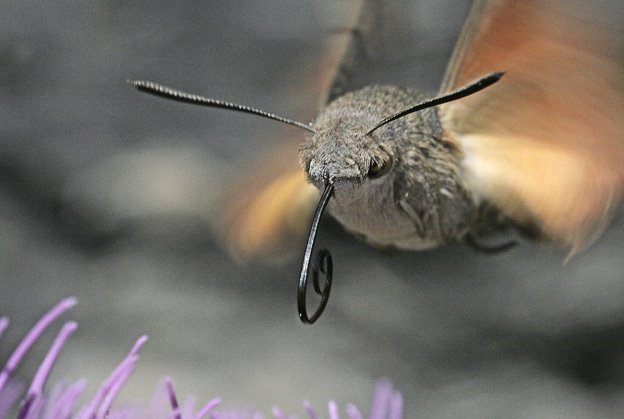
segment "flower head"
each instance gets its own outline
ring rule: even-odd
[[[59,303],[41,318],[16,348],[0,372],[0,419],[8,419],[12,413],[19,419],[200,419],[204,418],[217,419],[264,419],[260,413],[229,410],[216,410],[222,401],[217,398],[213,399],[197,411],[192,399],[187,399],[180,407],[170,378],[165,378],[163,386],[157,389],[156,399],[168,398],[170,409],[164,410],[137,407],[125,408],[114,408],[113,403],[134,370],[140,349],[147,339],[147,335],[139,338],[126,357],[101,385],[92,400],[80,405],[79,401],[86,387],[86,381],[82,380],[70,385],[61,383],[54,386],[50,393],[44,392],[45,385],[56,360],[70,335],[78,328],[76,322],[67,322],[61,329],[35,375],[28,389],[24,395],[24,385],[10,377],[31,347],[45,330],[66,311],[76,304],[75,298],[66,298]],[[382,379],[376,387],[369,419],[402,419],[402,396],[394,391],[390,382]],[[360,419],[364,418],[354,405],[346,405],[347,419]],[[328,412],[329,419],[340,419],[336,403],[329,401]],[[9,323],[8,318],[4,317],[0,319],[0,340]],[[308,403],[303,403],[309,419],[319,419]],[[274,408],[272,414],[276,419],[288,418],[278,409]]]

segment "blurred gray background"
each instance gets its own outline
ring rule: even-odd
[[[326,216],[318,238],[335,254],[335,284],[327,310],[317,324],[305,327],[298,321],[295,298],[301,255],[278,265],[236,265],[224,250],[218,227],[219,198],[252,161],[278,142],[285,129],[280,124],[237,113],[182,105],[138,93],[125,80],[144,79],[298,118],[311,113],[305,81],[318,68],[324,43],[346,22],[355,2],[344,0],[296,0],[172,2],[3,0],[0,11],[0,314],[8,315],[13,323],[0,343],[0,363],[42,313],[65,296],[76,295],[80,304],[65,317],[81,324],[55,368],[52,381],[88,377],[90,395],[142,333],[150,335],[136,370],[117,403],[146,402],[163,375],[171,376],[180,399],[192,394],[201,402],[220,395],[227,404],[247,403],[269,413],[272,406],[281,406],[286,413],[304,416],[300,400],[307,399],[322,413],[328,399],[355,403],[366,413],[375,380],[387,376],[406,398],[405,417],[621,417],[624,410],[624,261],[621,248],[624,226],[619,215],[596,244],[563,266],[564,253],[525,243],[503,255],[484,256],[460,245],[419,253],[375,250],[355,240]],[[435,91],[468,9],[468,1],[415,0],[406,14],[409,34],[392,55],[396,58],[374,75],[376,81]],[[49,330],[17,373],[29,380],[54,336]],[[292,244],[303,252],[305,242]]]

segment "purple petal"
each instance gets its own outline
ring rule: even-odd
[[[349,418],[350,419],[362,419],[362,415],[356,407],[356,406],[352,404],[348,404],[346,407],[346,411]]]
[[[44,410],[42,414],[41,419],[57,419],[51,416],[51,411],[58,401],[59,397],[66,391],[67,387],[66,383],[57,383],[53,388],[51,393],[47,394],[45,398],[46,398],[46,403],[44,407]]]
[[[78,417],[80,419],[91,419],[95,417],[95,412],[102,403],[105,398],[110,391],[112,386],[122,377],[128,369],[132,370],[132,366],[137,359],[137,354],[140,348],[145,342],[147,340],[147,336],[143,336],[138,339],[129,354],[115,370],[109,375],[108,379],[104,381],[96,393],[93,399],[80,413]]]
[[[14,405],[15,405],[22,395],[24,390],[24,384],[18,381],[13,380],[9,381],[0,397],[0,418],[4,418],[8,417],[8,413]]]
[[[172,410],[172,415],[174,419],[181,419],[181,414],[179,410],[179,406],[173,387],[171,379],[168,377],[165,378],[165,383],[167,390],[168,396],[171,404]]]
[[[310,403],[307,401],[303,401],[303,406],[307,413],[310,419],[317,419],[317,417],[315,413],[311,407]]]
[[[112,384],[101,405],[96,416],[97,419],[105,419],[108,415],[111,406],[124,385],[134,371],[134,365],[138,359],[138,355],[134,355],[127,358],[128,362],[128,366],[122,369],[121,373],[116,378]]]
[[[59,303],[51,310],[43,316],[31,330],[18,346],[12,354],[0,374],[0,394],[10,376],[30,348],[48,326],[65,312],[76,304],[76,300],[74,297],[70,297],[63,300]]]
[[[195,416],[195,410],[196,402],[194,398],[192,397],[187,397],[184,401],[182,405],[179,410],[180,412],[181,418],[194,418]]]
[[[195,417],[195,419],[202,419],[212,410],[216,407],[222,403],[220,402],[222,402],[220,398],[214,398],[205,405]]]
[[[30,395],[30,397],[28,397],[24,400],[21,408],[18,414],[17,419],[22,419],[26,417],[32,406],[34,401],[34,395]]]
[[[39,414],[43,406],[44,401],[43,397],[39,394],[29,394],[26,398],[18,414],[17,419],[34,419],[39,417]]]
[[[29,417],[30,410],[33,409],[31,417],[38,417],[34,409],[42,404],[43,390],[44,386],[53,366],[69,336],[77,329],[78,325],[74,322],[68,322],[63,327],[55,339],[53,344],[47,354],[37,371],[26,396],[26,401],[20,411],[18,418],[24,418]]]
[[[129,356],[138,354],[138,353],[140,349],[148,339],[148,335],[142,335],[136,342],[129,354]]]
[[[50,414],[46,415],[44,419],[71,419],[71,413],[75,407],[78,400],[86,388],[86,380],[83,379],[77,382],[66,389],[59,395],[52,407]]]
[[[7,317],[3,317],[1,318],[0,319],[0,339],[2,336],[4,331],[5,331],[9,324],[9,321]]]
[[[165,383],[164,384],[164,377],[158,384],[153,394],[149,403],[146,411],[146,415],[148,418],[157,417],[163,416],[161,412],[169,412],[170,408],[170,402],[169,404]]]
[[[275,406],[272,410],[272,414],[274,415],[276,419],[287,419],[285,415],[276,407]]]
[[[339,419],[339,415],[338,410],[336,403],[332,400],[330,400],[328,404],[328,410],[329,418],[332,419]]]
[[[389,414],[388,419],[402,419],[403,403],[403,399],[401,394],[397,392],[394,392],[391,397],[390,402],[390,410]]]
[[[63,327],[59,333],[39,368],[33,380],[28,392],[30,394],[43,394],[43,389],[51,370],[63,347],[67,340],[71,335],[78,328],[78,324],[75,322],[68,322]]]
[[[370,419],[385,419],[388,408],[388,404],[392,393],[392,384],[387,379],[382,379],[376,384],[370,414]]]

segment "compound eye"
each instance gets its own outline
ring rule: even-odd
[[[390,169],[392,165],[393,161],[392,156],[388,155],[387,159],[379,159],[373,158],[371,160],[367,176],[371,179],[376,179],[381,177],[387,173]]]

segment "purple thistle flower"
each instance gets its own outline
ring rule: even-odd
[[[79,400],[86,387],[85,379],[71,385],[57,384],[49,394],[44,393],[44,388],[51,371],[67,340],[78,326],[75,322],[67,322],[60,331],[37,371],[28,390],[23,396],[23,384],[11,379],[12,374],[28,351],[44,331],[67,310],[76,304],[75,298],[67,298],[59,303],[41,318],[12,353],[4,367],[0,372],[0,419],[8,419],[11,412],[16,412],[17,419],[196,419],[263,419],[262,414],[255,412],[229,410],[215,411],[222,401],[217,398],[210,401],[196,413],[193,400],[188,398],[180,407],[170,378],[164,379],[164,389],[157,390],[157,394],[165,394],[171,407],[169,411],[160,412],[153,409],[129,408],[112,408],[113,403],[134,370],[140,348],[147,341],[147,336],[140,337],[126,357],[101,385],[91,401],[80,406]],[[394,391],[390,382],[386,380],[380,380],[376,387],[369,419],[402,419],[403,402],[400,393]],[[364,419],[356,407],[348,404],[346,408],[347,419]],[[328,412],[329,419],[340,419],[338,408],[335,402],[329,401]],[[319,419],[307,401],[303,405],[309,419]],[[296,419],[283,414],[277,407],[272,412],[274,419]],[[10,322],[4,316],[0,321],[0,339]]]

